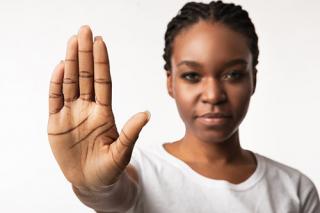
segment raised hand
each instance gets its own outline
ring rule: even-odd
[[[96,37],[93,43],[91,29],[87,26],[83,26],[79,31],[78,35],[71,37],[68,43],[66,56],[65,60],[56,66],[51,78],[49,96],[49,107],[48,136],[51,148],[56,159],[66,178],[75,186],[79,188],[97,189],[114,183],[129,163],[134,145],[142,128],[149,121],[149,114],[145,112],[138,113],[131,118],[124,126],[119,135],[115,124],[114,117],[111,106],[111,100],[112,88],[107,51],[105,44],[101,37]]]

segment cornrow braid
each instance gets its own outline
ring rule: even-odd
[[[212,1],[208,4],[204,3],[190,2],[185,4],[180,10],[176,16],[168,23],[167,28],[165,35],[165,45],[163,57],[165,61],[164,69],[168,72],[172,71],[171,70],[171,60],[173,44],[174,39],[182,30],[187,28],[198,22],[200,20],[202,20],[222,23],[229,27],[233,30],[240,33],[246,37],[248,42],[248,45],[253,57],[253,68],[255,68],[258,63],[259,50],[258,47],[258,37],[256,33],[254,25],[249,17],[248,12],[244,10],[241,6],[230,3],[225,3],[221,1]]]

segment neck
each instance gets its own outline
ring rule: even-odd
[[[239,138],[239,134],[237,130],[231,137],[226,140],[222,142],[205,142],[198,139],[195,135],[186,133],[186,134],[179,142],[179,152],[184,155],[183,157],[186,161],[194,163],[201,163],[215,165],[220,165],[222,166],[234,164],[235,162],[239,163],[244,156],[244,152],[240,145]]]

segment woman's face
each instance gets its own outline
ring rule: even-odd
[[[171,61],[172,65],[172,69],[167,76],[168,93],[175,99],[179,113],[186,126],[186,134],[194,136],[205,142],[222,142],[230,138],[233,134],[237,132],[238,127],[245,116],[249,105],[251,95],[255,92],[256,70],[252,68],[252,55],[248,47],[246,38],[241,34],[220,23],[215,23],[203,21],[199,22],[181,31],[174,39],[172,56]],[[214,118],[213,114],[206,113],[220,113],[224,114],[225,118]]]

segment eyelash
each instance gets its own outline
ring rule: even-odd
[[[187,73],[182,74],[182,78],[188,81],[193,82],[195,82],[199,79],[193,79],[195,78],[192,79],[187,78],[191,76],[194,76],[192,77],[197,76],[197,78],[201,77],[197,74],[199,73],[193,72],[189,72]]]
[[[182,78],[192,83],[195,83],[200,80],[199,79],[201,76],[196,72],[190,72],[182,74]],[[242,78],[244,74],[241,71],[235,70],[233,71],[232,71],[226,74],[225,76],[230,76],[231,73],[231,75],[236,73],[237,77],[235,77],[231,80],[238,80]],[[189,77],[192,76],[194,77],[197,76],[196,80],[195,78],[193,78],[191,79],[187,77]]]
[[[233,74],[237,74],[237,77],[234,78],[235,80],[240,79],[242,78],[243,74],[242,72],[236,70],[234,71],[233,71],[227,74],[228,75]]]

